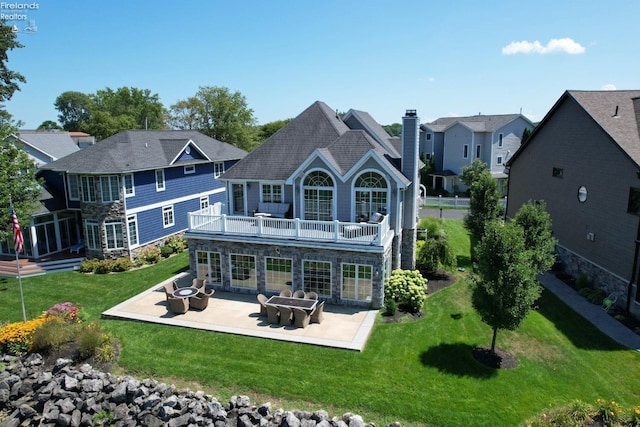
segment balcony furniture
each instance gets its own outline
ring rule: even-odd
[[[317,305],[313,311],[312,310],[310,321],[312,323],[320,323],[323,321],[323,317],[324,301],[320,301]]]
[[[268,305],[266,306],[267,312],[267,319],[268,323],[273,324],[278,324],[279,322],[279,310],[277,306],[272,305]]]
[[[378,212],[374,212],[376,213],[371,214],[367,222],[367,223],[372,224],[377,224],[383,221],[383,220],[385,216],[382,214]]]
[[[279,324],[282,326],[290,326],[292,322],[293,313],[293,309],[288,307],[283,306],[279,306],[278,308],[280,315]]]
[[[301,309],[295,308],[293,310],[294,324],[296,327],[300,327],[305,328],[309,325],[310,321],[310,314],[306,311]]]
[[[304,298],[305,296],[305,292],[302,290],[296,290],[292,295],[293,298]]]
[[[282,289],[279,295],[283,297],[291,297],[292,295],[292,294],[291,290],[287,289]]]
[[[85,242],[81,240],[82,241],[80,241],[72,246],[71,245],[70,252],[70,253],[74,253],[79,254],[79,253],[85,246]]]
[[[189,297],[189,307],[201,311],[207,308],[209,301],[210,297],[215,293],[215,290],[211,290],[207,292],[198,292],[195,296]]]
[[[258,294],[257,297],[258,301],[260,305],[260,316],[267,316],[267,305],[266,307],[267,297],[263,294]]]
[[[362,234],[362,227],[358,225],[347,225],[343,227],[343,236],[346,238],[352,238],[357,237]]]
[[[170,311],[176,314],[183,314],[187,312],[189,308],[189,299],[185,298],[175,297],[172,296],[167,298],[167,301]]]
[[[263,202],[259,202],[257,211],[253,216],[259,216],[259,214],[269,214],[268,216],[276,218],[285,218],[290,208],[290,203],[281,203]]]

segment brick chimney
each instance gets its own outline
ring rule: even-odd
[[[415,269],[415,248],[417,237],[417,226],[419,186],[419,119],[416,110],[407,110],[402,120],[402,136],[401,169],[403,173],[411,182],[411,183],[404,192],[403,203],[401,253],[401,268],[411,270]]]

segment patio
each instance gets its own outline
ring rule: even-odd
[[[210,300],[207,308],[202,311],[190,310],[184,314],[173,314],[167,309],[163,284],[186,277],[182,273],[145,291],[102,313],[103,318],[126,319],[226,333],[337,348],[362,351],[370,334],[378,311],[331,305],[325,305],[323,322],[319,324],[311,324],[305,328],[297,328],[293,326],[280,326],[267,323],[266,318],[259,316],[260,308],[256,296],[220,291],[216,291]]]

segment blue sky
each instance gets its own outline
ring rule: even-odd
[[[342,112],[352,108],[367,111],[382,125],[400,121],[406,109],[417,109],[422,123],[440,117],[521,112],[534,121],[541,120],[565,90],[640,89],[640,0],[595,1],[591,0],[489,1],[424,1],[400,2],[385,0],[336,1],[248,0],[240,2],[212,0],[156,1],[121,0],[101,1],[42,0],[33,2],[1,2],[0,12],[19,28],[18,39],[25,47],[9,52],[8,68],[23,74],[28,80],[4,107],[29,130],[46,120],[57,120],[55,97],[66,91],[93,93],[103,88],[135,87],[157,93],[166,107],[194,95],[200,86],[221,86],[243,93],[259,124],[296,116],[317,99]],[[37,9],[15,9],[23,5],[37,5]],[[37,31],[23,31],[31,22]]]

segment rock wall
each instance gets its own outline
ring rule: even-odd
[[[0,356],[0,427],[15,427],[24,425],[61,426],[65,427],[106,425],[121,426],[179,427],[183,426],[248,427],[252,426],[307,427],[376,427],[371,423],[365,423],[360,416],[349,413],[331,419],[326,411],[320,410],[314,412],[277,410],[273,411],[270,402],[257,406],[251,404],[248,396],[234,396],[225,404],[220,403],[217,399],[200,391],[194,392],[187,389],[179,390],[174,386],[147,379],[141,381],[129,376],[117,376],[95,370],[88,364],[76,368],[70,359],[59,359],[51,370],[44,369],[44,358],[38,354],[30,354],[22,357]],[[388,427],[402,427],[398,422]]]

